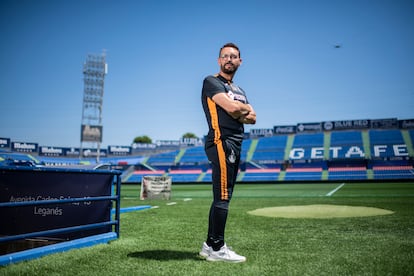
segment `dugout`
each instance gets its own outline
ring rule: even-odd
[[[59,244],[59,252],[65,251],[65,243],[69,242],[66,250],[75,247],[79,247],[76,242],[81,240],[86,246],[95,244],[97,240],[108,241],[119,237],[120,199],[120,171],[108,170],[91,170],[52,168],[14,167],[0,167],[0,265],[7,263],[19,252],[39,248],[40,252],[43,247]]]

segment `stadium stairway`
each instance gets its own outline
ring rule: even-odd
[[[324,135],[324,160],[328,160],[329,159],[331,142],[331,132],[325,132]],[[321,179],[323,180],[327,180],[329,176],[328,170],[324,169],[322,171]]]
[[[141,164],[141,165],[145,167],[149,170],[152,171],[156,171],[156,169],[152,167],[148,164],[147,165],[147,161],[149,158],[149,157],[145,159]]]
[[[284,158],[284,160],[289,160],[289,155],[292,148],[294,142],[294,138],[295,136],[291,134],[292,135],[288,135],[286,143]]]
[[[133,174],[135,170],[135,167],[132,165],[127,168],[129,169],[124,170],[121,175],[121,181],[123,182],[127,182],[128,180]]]
[[[322,171],[321,179],[324,180],[328,180],[329,176],[329,174],[328,170],[324,169]]]
[[[186,148],[180,150],[175,158],[175,164],[179,163],[181,159],[184,155],[186,151]]]
[[[374,171],[372,169],[368,169],[366,170],[367,178],[367,179],[371,179],[370,180],[374,179]]]
[[[401,133],[404,141],[407,146],[407,150],[409,154],[410,157],[414,157],[414,153],[413,144],[409,133],[408,130],[401,130]]]
[[[292,134],[291,134],[287,136],[287,139],[285,148],[284,159],[285,161],[289,160],[289,155],[291,150],[293,146],[295,136]],[[285,180],[286,172],[285,170],[281,170],[278,176],[278,181],[283,181]]]
[[[121,179],[122,182],[129,182],[131,178],[132,178],[136,177],[134,176],[135,170],[134,166],[130,166],[126,172],[122,174]],[[147,157],[139,164],[148,169],[148,171],[157,171],[156,169],[152,167],[148,164],[147,163],[147,159],[148,161],[149,157]]]
[[[205,174],[206,176],[206,172],[202,172],[198,177],[196,181],[197,182],[202,182],[202,179],[203,181]]]
[[[252,163],[252,161],[251,161],[255,151],[258,143],[258,139],[252,139],[250,145],[250,146],[247,152],[246,159],[245,161],[249,163]],[[235,181],[242,181],[244,177],[245,173],[244,171],[240,171],[237,177],[237,180]],[[258,165],[254,164],[252,164],[256,166]]]
[[[326,160],[330,159],[329,158],[330,151],[329,151],[331,143],[331,133],[329,132],[325,132],[324,135],[324,159]]]
[[[284,171],[280,171],[278,178],[278,181],[283,181],[285,179],[286,171],[282,170]]]
[[[365,154],[365,158],[371,158],[371,154],[370,139],[369,134],[367,130],[363,130],[361,131],[363,144]]]
[[[249,149],[247,153],[246,160],[246,162],[250,162],[251,161],[255,151],[258,143],[258,139],[252,139],[252,141],[250,145]]]
[[[287,139],[285,148],[284,159],[285,161],[289,160],[289,155],[291,150],[293,146],[295,136],[292,134],[291,134],[287,136]],[[278,176],[278,181],[283,181],[285,180],[286,172],[285,170],[281,170]]]
[[[243,180],[245,173],[244,171],[239,171],[238,175],[237,176],[237,180],[235,181],[239,182]]]

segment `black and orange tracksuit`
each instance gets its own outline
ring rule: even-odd
[[[239,168],[241,148],[244,132],[244,126],[238,120],[233,118],[222,108],[211,99],[216,93],[226,93],[231,98],[246,104],[248,103],[247,99],[243,90],[239,87],[219,75],[214,76],[209,76],[204,79],[202,93],[202,104],[209,128],[209,131],[205,143],[205,152],[211,164],[212,171],[213,195],[213,202],[210,209],[207,244],[216,250],[224,244],[224,234],[228,211],[229,203],[231,199]]]

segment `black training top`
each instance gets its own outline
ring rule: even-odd
[[[230,98],[246,104],[248,103],[245,93],[242,89],[233,83],[229,82],[223,77],[219,75],[209,76],[204,79],[201,100],[209,128],[209,130],[206,143],[216,142],[220,139],[229,139],[239,144],[243,141],[244,127],[237,119],[233,119],[227,112],[213,101],[212,98],[216,93],[226,93]]]

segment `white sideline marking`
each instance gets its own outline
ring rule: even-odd
[[[193,199],[191,198],[184,198],[183,201],[191,201]]]
[[[172,202],[165,204],[168,205],[168,206],[178,204],[175,202]]]
[[[333,190],[326,194],[326,196],[331,196],[345,185],[345,183],[343,183],[337,187]]]

